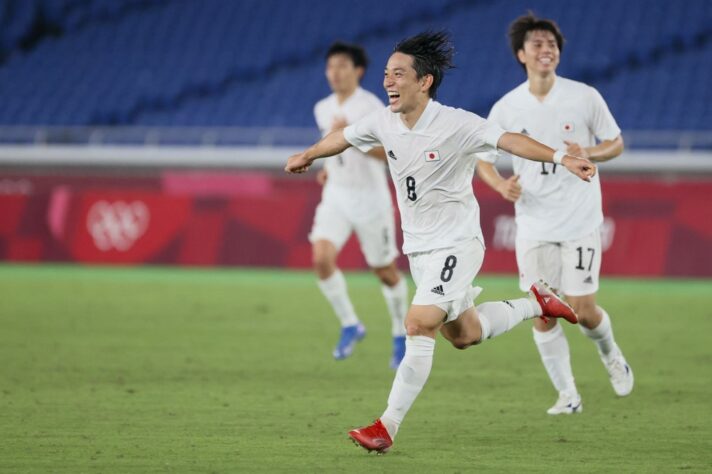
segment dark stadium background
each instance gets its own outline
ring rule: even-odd
[[[329,93],[323,74],[323,52],[334,39],[363,43],[372,59],[363,86],[381,95],[381,70],[393,44],[405,36],[429,28],[450,30],[457,49],[456,66],[441,88],[439,100],[486,116],[495,99],[525,79],[507,46],[505,32],[511,19],[529,9],[558,21],[567,38],[559,74],[592,84],[603,94],[624,132],[627,149],[622,157],[601,166],[606,218],[604,275],[712,276],[712,215],[707,202],[712,189],[712,10],[710,1],[618,0],[584,1],[392,1],[384,14],[382,1],[265,1],[7,0],[0,3],[0,144],[0,258],[7,261],[301,267],[310,266],[310,248],[306,238],[320,191],[311,174],[300,180],[280,172],[287,155],[318,137],[312,113],[314,103]],[[483,225],[490,248],[485,264],[485,272],[514,272],[512,208],[483,185],[475,185],[483,212]],[[341,256],[345,268],[364,268],[364,261],[352,241]]]

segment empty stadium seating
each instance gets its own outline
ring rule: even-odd
[[[445,28],[451,31],[457,48],[457,68],[444,83],[439,99],[486,115],[494,100],[525,79],[509,50],[505,35],[508,22],[528,9],[559,22],[567,38],[560,74],[586,81],[600,89],[624,129],[712,130],[712,2],[705,0],[675,0],[522,1],[453,0],[437,2],[421,0],[368,0],[336,2],[329,0],[184,0],[180,1],[98,0],[20,0],[3,2],[0,11],[1,92],[0,125],[295,126],[308,127],[313,125],[312,109],[314,102],[328,93],[323,76],[323,52],[337,38],[363,43],[373,59],[363,85],[380,92],[382,67],[396,40],[427,28]]]

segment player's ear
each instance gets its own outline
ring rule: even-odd
[[[424,92],[429,90],[432,86],[434,81],[434,78],[432,74],[427,74],[420,80],[421,84],[421,88]]]
[[[356,67],[356,72],[358,80],[360,81],[363,77],[365,73],[365,69],[364,68],[359,66],[360,67]]]
[[[524,49],[522,48],[517,51],[517,57],[519,61],[521,64],[525,64],[526,60]]]

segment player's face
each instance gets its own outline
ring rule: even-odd
[[[384,80],[383,84],[389,99],[389,104],[393,113],[406,113],[414,109],[422,98],[423,94],[427,97],[427,88],[424,89],[424,82],[422,77],[419,81],[416,71],[413,67],[413,58],[409,55],[398,52],[391,54],[385,69]]]
[[[328,58],[326,66],[326,75],[329,85],[333,92],[340,93],[349,92],[357,87],[363,70],[354,66],[352,59],[347,54],[334,54]]]
[[[545,74],[554,72],[559,63],[560,57],[560,52],[554,34],[549,31],[537,30],[528,33],[524,43],[524,48],[518,51],[518,59],[524,64],[529,74]]]

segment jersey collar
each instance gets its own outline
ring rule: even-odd
[[[531,100],[537,104],[543,105],[551,102],[556,95],[560,86],[560,77],[556,74],[554,82],[551,89],[546,96],[543,101],[539,101],[535,95],[529,90],[529,82],[528,80],[523,83],[525,93],[531,98]]]
[[[339,103],[337,97],[335,93],[332,93],[332,97],[335,104],[339,107],[344,107],[349,103],[355,98],[360,95],[363,89],[359,86],[357,86],[357,87],[354,91],[343,103]]]
[[[422,132],[427,129],[434,119],[437,114],[440,104],[432,99],[429,100],[423,112],[412,129],[410,129],[405,125],[400,117],[398,117],[398,121],[401,131],[410,132]]]

